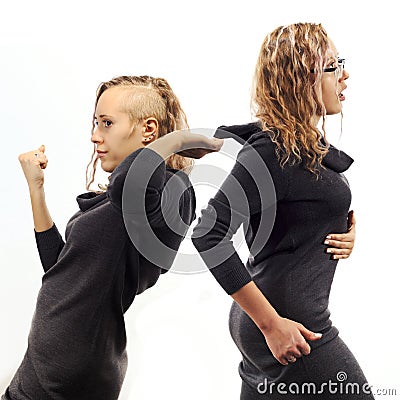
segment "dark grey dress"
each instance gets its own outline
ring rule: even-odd
[[[165,211],[169,216],[177,214],[186,223],[186,229],[195,218],[195,196],[188,177],[184,172],[166,167],[162,157],[150,149],[142,148],[130,154],[113,172],[106,192],[102,194],[90,192],[78,196],[79,211],[67,223],[65,244],[55,225],[47,231],[36,233],[37,246],[45,273],[43,277],[29,336],[25,357],[2,398],[4,400],[117,400],[127,368],[126,338],[124,314],[131,305],[136,295],[155,284],[160,275],[168,269],[184,236],[172,231],[160,212]],[[122,197],[125,180],[132,164],[140,155],[140,160],[133,166],[138,178],[147,177],[148,185],[146,192],[139,190],[133,193],[144,197],[149,224],[157,236],[171,251],[162,268],[147,261],[134,246],[127,233],[122,211]],[[161,195],[171,177],[175,177],[172,189],[185,191],[180,202],[164,206],[161,210]],[[157,252],[157,242],[153,249]]]
[[[214,136],[247,140],[237,157],[236,164],[216,195],[209,202],[207,208],[203,209],[198,224],[194,229],[192,241],[215,277],[228,294],[232,294],[249,282],[253,280],[280,315],[303,324],[307,329],[324,334],[320,340],[309,342],[312,349],[310,356],[304,357],[292,365],[283,366],[273,357],[260,330],[237,304],[233,303],[230,314],[229,326],[232,337],[243,357],[238,370],[243,381],[242,400],[281,397],[273,388],[276,383],[307,382],[319,383],[323,379],[336,380],[338,372],[344,371],[352,381],[362,384],[367,382],[359,366],[351,353],[338,337],[338,329],[332,324],[328,307],[330,290],[337,263],[326,251],[325,238],[328,233],[347,232],[347,219],[351,198],[348,182],[342,173],[354,162],[347,154],[331,146],[320,167],[318,179],[301,164],[286,165],[282,170],[275,152],[275,146],[268,132],[261,132],[257,123],[247,125],[219,128]],[[243,222],[250,255],[245,267],[231,244],[232,236]],[[264,393],[265,381],[273,391]],[[372,398],[369,393],[355,398]],[[283,398],[291,398],[287,392]],[[295,395],[297,399],[307,397]]]

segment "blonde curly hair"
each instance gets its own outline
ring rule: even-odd
[[[260,120],[263,129],[269,131],[272,139],[276,145],[276,152],[282,168],[287,162],[290,166],[297,162],[304,162],[306,168],[318,176],[317,165],[321,165],[322,160],[328,151],[320,142],[321,135],[316,126],[316,118],[323,116],[323,123],[322,128],[326,139],[324,125],[326,112],[323,102],[320,88],[324,65],[327,61],[330,47],[327,33],[321,24],[305,23],[297,23],[291,25],[279,27],[266,36],[260,51],[254,76],[252,92],[252,103],[255,115]]]
[[[188,129],[187,118],[183,110],[177,97],[166,80],[162,78],[156,78],[149,76],[119,76],[109,81],[101,83],[98,88],[96,93],[95,110],[101,95],[108,89],[114,87],[122,87],[128,89],[128,94],[125,98],[124,106],[132,122],[137,122],[150,117],[155,117],[159,124],[158,137],[161,137],[173,131],[184,129]],[[185,157],[173,153],[166,161],[166,165],[171,168],[183,170],[185,173],[189,174],[193,167],[195,161],[191,158]],[[98,158],[96,158],[96,147],[94,144],[94,149],[89,163],[86,169],[86,188],[90,191],[90,185],[94,182]],[[102,191],[106,190],[106,185],[98,185]],[[92,134],[95,127],[93,114],[92,129]]]

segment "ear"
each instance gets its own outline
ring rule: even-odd
[[[142,140],[143,143],[147,144],[156,139],[157,139],[158,133],[158,127],[159,127],[157,119],[153,117],[152,117],[145,119],[143,123]]]

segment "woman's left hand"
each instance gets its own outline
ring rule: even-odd
[[[345,259],[349,257],[354,247],[356,232],[356,221],[354,215],[354,211],[350,211],[348,214],[348,233],[337,234],[333,233],[328,234],[324,243],[329,246],[326,250],[326,252],[332,254],[332,259]]]

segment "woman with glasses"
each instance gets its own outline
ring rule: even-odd
[[[328,307],[330,290],[338,259],[347,257],[351,252],[355,220],[350,211],[351,195],[348,183],[343,174],[353,162],[351,157],[329,144],[324,127],[326,116],[341,113],[348,74],[334,44],[320,24],[300,23],[277,28],[266,37],[261,48],[254,77],[253,100],[258,123],[219,128],[215,136],[245,141],[232,171],[204,210],[193,232],[192,240],[211,272],[226,292],[234,298],[229,319],[231,336],[243,356],[238,369],[242,380],[241,400],[322,398],[369,399],[373,398],[362,370],[351,352],[340,338],[338,329],[332,324]],[[232,237],[242,223],[250,253],[246,266],[241,261],[233,246]],[[322,121],[322,134],[318,127]]]

